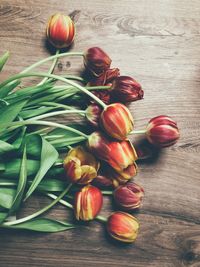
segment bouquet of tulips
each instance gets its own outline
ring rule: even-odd
[[[149,143],[160,148],[171,146],[176,143],[179,137],[179,132],[176,122],[168,116],[159,116],[151,119],[144,130],[135,131],[133,118],[126,104],[143,98],[144,93],[140,84],[132,78],[127,76],[121,76],[118,68],[111,68],[111,59],[101,48],[93,47],[83,53],[77,52],[60,52],[64,48],[69,47],[74,40],[75,26],[70,17],[60,14],[56,14],[50,18],[47,28],[47,37],[49,41],[57,50],[54,55],[37,62],[15,75],[0,83],[0,123],[1,127],[0,136],[0,228],[22,229],[45,232],[54,232],[68,230],[74,228],[73,223],[47,218],[41,216],[58,202],[68,208],[73,210],[76,220],[89,221],[94,219],[105,223],[109,235],[115,239],[124,242],[132,242],[136,239],[139,227],[139,221],[131,213],[140,207],[144,194],[143,188],[131,180],[136,176],[138,168],[136,162],[146,156],[143,150],[136,149],[127,137],[132,134],[144,134]],[[59,76],[52,73],[59,57],[74,56],[82,57],[87,78],[70,75]],[[22,218],[15,218],[22,205],[34,193],[39,193],[52,199],[51,203],[39,211]],[[103,202],[103,194],[112,195],[119,211],[115,211],[107,219],[99,215]],[[50,118],[61,115],[71,116],[70,114],[77,114],[85,118],[85,125],[71,124],[63,124]],[[27,77],[42,77],[41,83],[35,83],[30,86],[22,86],[22,80]],[[32,70],[49,61],[53,61],[51,68],[46,73]],[[9,56],[8,51],[0,59],[0,71],[2,70]]]

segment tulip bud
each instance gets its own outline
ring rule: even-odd
[[[135,183],[128,183],[125,185],[119,186],[114,192],[114,199],[117,205],[118,205],[124,209],[127,210],[131,210],[139,208],[141,204],[141,202],[144,196],[144,192],[143,188]]]
[[[100,132],[94,132],[89,136],[88,141],[88,146],[91,152],[98,158],[106,162],[119,173],[127,176],[130,170],[132,174],[132,170],[134,164],[135,167],[135,162],[137,158],[137,155],[135,150],[131,143],[127,140],[121,141],[114,141]]]
[[[85,54],[84,57],[84,64],[87,70],[88,70],[95,76],[99,76],[110,67],[111,61],[111,60],[109,57],[101,48],[97,47],[93,47],[89,49],[88,49]]]
[[[98,175],[93,181],[93,184],[99,188],[113,188],[113,183],[112,179],[110,179],[107,177],[102,175]]]
[[[80,191],[75,194],[74,210],[77,221],[78,220],[88,221],[93,219],[97,216],[100,211],[102,207],[103,201],[103,199],[101,191],[97,188],[93,186],[89,185],[83,187]]]
[[[127,213],[123,212],[115,212],[108,218],[107,225],[107,230],[110,236],[115,239],[122,242],[128,243],[132,243],[137,237],[138,232],[139,228],[139,223],[137,219],[133,216]]]
[[[100,106],[94,103],[92,104],[90,104],[86,110],[86,118],[91,125],[96,128],[100,127],[99,126],[100,114],[101,116],[102,108]]]
[[[155,145],[162,148],[170,146],[175,144],[179,138],[180,136],[179,130],[177,126],[177,123],[169,117],[167,116],[160,115],[160,116],[155,117],[150,120],[146,130],[146,133],[148,141],[154,145]]]
[[[109,105],[105,108],[101,114],[101,123],[103,127],[107,134],[119,140],[123,140],[127,138],[127,136],[133,129],[133,119],[131,114],[127,107],[125,105],[118,103],[114,103]]]
[[[70,17],[59,13],[55,14],[56,15],[51,16],[48,22],[47,29],[46,31],[47,37],[50,43],[57,48],[65,48],[71,45],[73,41],[75,34],[75,27],[73,22]]]
[[[100,76],[96,77],[95,77],[90,81],[89,81],[87,85],[90,86],[96,86],[107,85],[111,83],[112,83],[113,80],[120,75],[120,72],[118,68],[114,68],[112,69],[108,69],[103,72]]]
[[[97,175],[97,172],[99,168],[99,162],[95,159],[93,155],[86,151],[83,147],[79,146],[78,147],[71,149],[64,160],[64,167],[66,174],[67,178],[73,183],[84,184],[90,183]]]
[[[112,83],[111,93],[112,99],[116,102],[123,102],[121,103],[131,102],[142,99],[144,94],[143,90],[142,90],[141,86],[137,81],[130,77],[126,76],[121,76],[116,78],[115,78]]]

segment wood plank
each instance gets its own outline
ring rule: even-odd
[[[181,140],[173,147],[163,150],[155,160],[139,163],[140,172],[135,180],[145,188],[145,197],[144,204],[137,216],[141,224],[140,234],[133,245],[120,245],[110,240],[105,233],[103,226],[96,222],[90,224],[71,231],[55,234],[41,234],[4,230],[0,230],[0,266],[90,266],[100,266],[171,267],[188,266],[196,267],[200,266],[200,168],[199,155],[200,117],[199,69],[200,55],[199,51],[200,39],[200,4],[198,0],[185,1],[157,0],[147,1],[143,0],[87,1],[35,0],[3,0],[0,4],[0,53],[8,49],[12,55],[0,78],[2,80],[9,76],[22,70],[27,66],[44,57],[49,55],[45,42],[44,34],[47,20],[49,16],[57,11],[61,11],[72,16],[76,23],[77,34],[72,51],[83,51],[92,46],[99,46],[106,50],[113,60],[112,66],[120,68],[121,74],[132,76],[142,83],[145,93],[144,100],[133,103],[130,107],[135,119],[136,129],[142,129],[151,117],[162,114],[167,114],[176,119],[181,130]],[[78,58],[63,58],[56,67],[56,73],[79,73],[83,67],[82,60]],[[27,205],[21,215],[29,214],[48,203],[44,198],[34,197]],[[57,218],[64,218],[71,214],[63,208],[58,206],[48,215]],[[108,216],[113,207],[111,201],[106,197],[102,215]],[[49,65],[41,66],[40,70],[47,70]],[[133,143],[137,141],[138,137],[132,136]]]

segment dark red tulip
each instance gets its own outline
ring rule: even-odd
[[[112,61],[110,58],[101,48],[97,47],[91,47],[93,48],[89,48],[84,55],[84,64],[87,70],[93,74],[95,76],[99,76],[105,71],[110,68],[111,62]]]
[[[164,147],[168,147],[175,144],[179,138],[180,136],[179,130],[175,121],[169,117],[167,116],[162,115],[155,117],[150,120],[146,130],[146,133],[148,141],[154,145],[155,145],[162,148]]]
[[[132,78],[128,76],[118,76],[120,77],[116,77],[112,82],[111,93],[112,100],[116,102],[120,102],[124,103],[131,102],[142,99],[144,94],[144,93],[141,86],[137,81]]]
[[[141,205],[142,200],[144,196],[144,191],[142,187],[135,183],[131,182],[124,185],[119,186],[114,192],[114,199],[117,205],[118,205],[124,209],[127,210],[131,210],[139,208]]]

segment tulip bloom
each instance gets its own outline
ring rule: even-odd
[[[84,57],[84,64],[87,70],[91,72],[93,75],[98,77],[99,76],[105,71],[110,68],[111,63],[111,59],[110,58],[101,48],[97,47],[93,47],[89,49],[88,49],[85,54]]]
[[[83,147],[79,146],[78,147],[71,149],[64,160],[64,167],[66,175],[70,182],[81,184],[85,184],[89,183],[97,176],[97,172],[99,168],[99,162],[95,159],[93,155],[86,151]]]
[[[114,197],[115,203],[121,207],[126,210],[131,210],[139,208],[141,205],[142,200],[144,196],[144,191],[142,187],[135,183],[128,183],[125,185],[119,186],[114,192]]]
[[[135,162],[137,159],[137,155],[135,150],[131,143],[127,140],[121,141],[116,141],[112,139],[108,138],[100,132],[94,132],[89,136],[88,141],[88,146],[91,152],[98,158],[106,162],[120,174],[125,176],[133,173],[132,170],[135,166]]]
[[[125,105],[118,103],[108,105],[101,114],[101,123],[104,129],[108,135],[119,140],[122,140],[126,139],[127,135],[133,130],[133,119],[131,114],[127,107]]]
[[[175,144],[179,138],[180,136],[179,130],[177,126],[177,123],[169,117],[161,115],[153,118],[150,120],[148,125],[146,131],[147,138],[150,143],[159,147],[167,147]]]
[[[99,175],[93,180],[93,184],[98,187],[101,188],[112,188],[114,187],[113,182],[113,180],[108,177],[107,177],[103,175]]]
[[[77,221],[78,220],[88,221],[93,219],[97,216],[100,211],[102,207],[103,201],[103,199],[101,191],[97,188],[93,186],[89,185],[83,187],[80,191],[75,194],[74,210]]]
[[[87,120],[93,127],[98,128],[99,126],[100,114],[101,116],[102,109],[98,104],[92,103],[94,104],[90,104],[86,110],[86,118]]]
[[[114,100],[116,102],[120,102],[124,103],[131,102],[142,99],[144,94],[144,93],[141,86],[137,81],[130,77],[126,76],[121,76],[115,78],[112,83],[111,92],[112,100]]]
[[[64,48],[69,47],[72,43],[74,39],[75,33],[75,27],[73,22],[70,17],[59,13],[56,14],[50,17],[50,19],[49,19],[46,31],[47,37],[50,43],[57,48]]]
[[[127,243],[131,243],[134,242],[137,236],[139,228],[139,223],[137,219],[133,216],[127,213],[123,212],[115,212],[108,218],[107,225],[107,231],[111,237],[119,241]]]
[[[118,68],[114,68],[112,69],[108,69],[103,72],[100,76],[96,77],[95,77],[91,80],[89,81],[87,85],[90,86],[96,86],[107,85],[111,85],[113,80],[120,75],[120,72]]]

